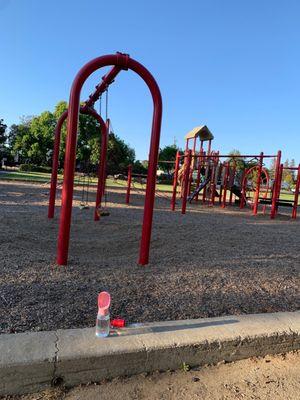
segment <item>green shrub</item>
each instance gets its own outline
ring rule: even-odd
[[[19,167],[19,171],[26,172],[39,172],[50,173],[51,171],[51,167],[47,166],[40,166],[32,164],[21,164]]]

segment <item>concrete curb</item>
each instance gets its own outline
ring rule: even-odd
[[[177,369],[185,362],[191,366],[217,363],[223,360],[230,361],[269,354],[281,353],[300,349],[300,312],[283,312],[281,313],[245,315],[143,324],[120,330],[108,338],[100,339],[95,337],[93,328],[62,330],[50,332],[34,332],[0,335],[0,394],[16,394],[33,392],[46,388],[56,379],[68,386],[120,376],[130,375],[157,370]]]

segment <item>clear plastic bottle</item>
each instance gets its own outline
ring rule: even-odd
[[[111,301],[110,294],[107,292],[100,292],[98,296],[98,310],[96,322],[96,331],[95,333],[97,337],[105,337],[109,336],[110,330],[110,316],[109,309]]]
[[[102,314],[98,312],[96,322],[96,336],[99,337],[105,337],[109,336],[110,328],[110,314],[108,313],[105,315],[100,315]]]

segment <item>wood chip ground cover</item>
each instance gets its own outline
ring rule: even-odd
[[[172,213],[167,198],[157,198],[154,217],[150,264],[144,268],[137,265],[143,206],[142,194],[133,192],[131,206],[124,206],[125,193],[123,189],[110,189],[108,195],[108,204],[111,214],[96,224],[93,220],[93,206],[88,210],[79,210],[81,190],[76,187],[71,235],[70,260],[67,268],[58,267],[54,264],[57,238],[59,206],[54,220],[47,220],[47,198],[48,188],[43,185],[0,181],[0,317],[1,333],[60,329],[67,328],[93,326],[95,321],[97,292],[108,289],[112,296],[112,316],[125,318],[127,322],[138,322],[219,316],[230,314],[293,311],[299,309],[300,301],[299,289],[300,285],[300,220],[293,221],[280,210],[280,216],[274,221],[263,215],[252,217],[249,210],[241,211],[237,208],[220,209],[201,205],[188,206],[187,214],[183,217],[179,211]],[[96,193],[90,193],[92,201]]]

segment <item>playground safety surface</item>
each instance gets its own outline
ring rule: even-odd
[[[71,234],[70,261],[67,268],[58,267],[54,265],[57,238],[59,207],[54,220],[47,220],[48,187],[37,184],[0,181],[0,220],[1,224],[0,241],[0,317],[1,333],[48,330],[93,326],[95,322],[97,292],[108,289],[112,296],[112,315],[123,317],[129,322],[143,322],[219,316],[224,315],[298,310],[300,305],[300,256],[299,252],[300,220],[291,222],[289,216],[283,215],[271,221],[268,216],[259,215],[253,218],[249,210],[241,211],[236,208],[221,209],[198,205],[189,206],[185,216],[170,211],[169,202],[165,197],[157,198],[154,218],[150,265],[143,267],[136,266],[137,261],[144,199],[140,193],[132,193],[132,203],[129,207],[124,205],[125,190],[114,188],[109,190],[108,203],[111,213],[96,224],[93,220],[93,206],[88,210],[79,210],[81,190],[76,189]]]

